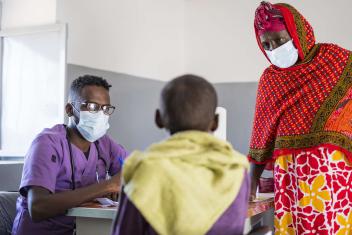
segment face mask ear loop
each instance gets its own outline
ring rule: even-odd
[[[81,112],[75,107],[73,103],[70,103],[74,110],[75,110],[79,113]]]
[[[80,111],[75,107],[73,103],[70,103],[73,109],[77,111],[78,113],[79,115],[80,113]],[[74,116],[73,118],[73,122],[76,124],[74,125],[78,125],[78,122],[77,124],[75,120],[74,120]]]

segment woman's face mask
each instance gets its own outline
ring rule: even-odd
[[[297,62],[298,58],[298,50],[295,48],[292,40],[290,40],[276,49],[269,51],[270,50],[265,50],[266,54],[273,65],[274,65],[280,68],[288,68],[292,66]]]
[[[103,113],[103,111],[95,112],[97,113],[92,113],[88,111],[80,111],[80,116],[79,123],[76,125],[78,130],[83,137],[88,141],[90,142],[94,142],[104,136],[109,128],[109,116]]]

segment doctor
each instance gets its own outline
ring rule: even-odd
[[[17,235],[47,235],[67,235],[73,234],[75,225],[74,218],[65,216],[66,210],[99,197],[118,192],[120,184],[120,172],[123,161],[127,155],[126,150],[111,139],[106,133],[109,127],[108,119],[115,109],[110,103],[109,88],[111,87],[105,79],[95,76],[85,75],[73,81],[69,93],[69,102],[66,106],[66,112],[70,119],[68,126],[58,124],[51,128],[45,129],[34,139],[26,156],[20,188],[20,196],[17,203],[17,214],[13,227],[12,234]]]

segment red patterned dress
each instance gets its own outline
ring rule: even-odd
[[[333,44],[316,44],[312,28],[305,18],[295,9],[287,4],[274,4],[283,14],[287,28],[298,50],[301,63],[286,69],[281,69],[274,66],[268,67],[264,72],[259,83],[253,132],[250,146],[249,161],[259,164],[263,164],[274,161],[275,201],[275,234],[352,234],[352,94],[352,59],[351,52]],[[258,44],[263,51],[261,43]]]

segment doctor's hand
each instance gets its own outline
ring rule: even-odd
[[[107,181],[106,181],[108,185],[109,191],[111,193],[118,193],[120,190],[121,178],[121,174],[119,173],[113,176]]]
[[[118,200],[119,192],[114,192],[116,193],[112,193],[108,195],[105,196],[113,201],[117,201]]]

